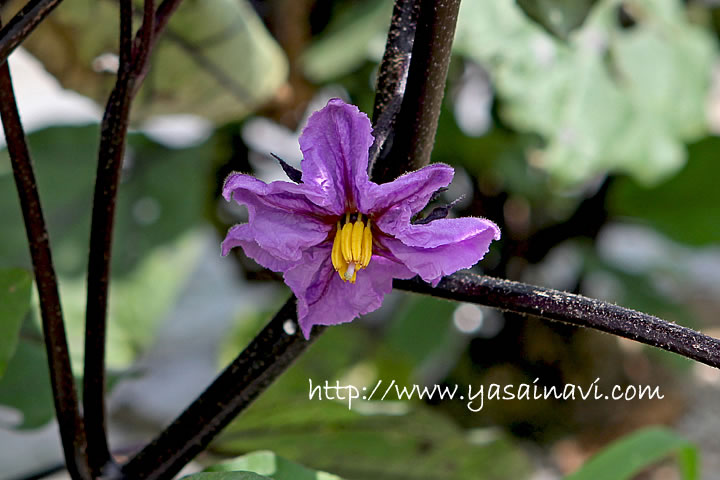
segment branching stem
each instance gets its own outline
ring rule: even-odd
[[[419,169],[429,163],[434,142],[444,93],[460,3],[460,0],[419,0],[420,5],[416,29],[412,46],[412,54],[402,104],[396,119],[391,148],[382,154],[373,170],[373,177],[376,181],[385,182],[390,181],[408,171]]]
[[[125,148],[132,99],[137,92],[147,71],[152,48],[157,36],[179,4],[181,0],[164,0],[156,13],[154,0],[144,0],[143,22],[133,41],[132,14],[132,0],[119,0],[120,14],[119,67],[116,83],[110,95],[102,121],[97,173],[93,203],[87,283],[87,297],[83,402],[88,440],[88,454],[90,466],[95,475],[113,475],[117,473],[111,458],[107,443],[104,394],[105,390],[105,350],[107,323],[107,313],[114,218],[118,186]]]

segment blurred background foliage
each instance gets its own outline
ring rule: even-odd
[[[720,174],[718,42],[720,8],[711,0],[463,0],[433,160],[455,166],[456,180],[440,201],[457,200],[453,215],[486,216],[501,225],[503,237],[474,271],[612,300],[718,336],[720,304]],[[717,441],[720,375],[691,362],[606,335],[469,305],[394,293],[381,310],[353,324],[332,328],[198,459],[200,466],[263,449],[193,478],[338,478],[310,467],[349,479],[452,479],[561,478],[610,442],[647,425],[670,425],[674,430],[644,430],[588,465],[590,479],[599,468],[614,478],[691,478],[700,452],[705,475],[720,468],[720,445]],[[123,168],[116,222],[108,345],[112,443],[120,452],[134,449],[164,426],[251,339],[289,294],[276,275],[260,268],[239,251],[219,260],[219,243],[228,228],[247,214],[218,197],[222,180],[231,171],[251,172],[268,181],[283,177],[270,152],[298,167],[297,137],[308,114],[337,95],[371,112],[375,74],[383,51],[392,5],[390,0],[185,0],[153,56],[153,66],[134,106],[134,124]],[[24,46],[60,84],[51,95],[81,94],[97,102],[94,120],[69,120],[71,108],[37,121],[29,102],[50,93],[22,92],[22,85],[45,73],[38,69],[15,71],[23,117],[33,131],[28,135],[52,242],[76,374],[81,375],[86,257],[100,110],[112,85],[116,65],[117,7],[114,1],[65,1]],[[29,257],[7,153],[1,154],[0,171],[0,443],[15,446],[0,453],[0,478],[24,478],[60,463],[52,407],[36,301],[30,294]],[[367,402],[347,403],[308,399],[308,380],[372,387],[377,381],[468,386],[533,383],[543,386],[589,385],[598,377],[601,390],[617,385],[658,385],[666,398],[652,401],[486,401],[483,410],[472,414],[463,401]],[[649,461],[632,463],[621,455],[639,444]],[[22,2],[5,3],[2,15],[7,18]],[[227,470],[251,470],[258,475],[226,476]],[[680,462],[661,461],[674,451]]]

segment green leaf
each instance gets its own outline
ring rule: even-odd
[[[645,468],[672,454],[676,454],[682,478],[686,480],[694,480],[699,478],[699,465],[697,448],[685,439],[672,431],[664,428],[650,427],[633,433],[615,442],[590,459],[575,473],[566,477],[566,480],[619,480],[628,479]]]
[[[419,365],[423,362],[437,355],[444,357],[451,346],[452,339],[451,335],[455,330],[452,324],[452,315],[458,304],[430,297],[408,296],[404,299],[405,303],[399,310],[399,314],[389,325],[386,340],[392,350],[405,354],[414,365]]]
[[[292,397],[276,395],[265,395],[224,431],[211,448],[224,454],[242,453],[257,448],[269,449],[283,456],[325,471],[330,471],[347,478],[370,478],[378,480],[393,480],[397,478],[414,478],[471,480],[521,478],[528,472],[528,464],[522,453],[506,439],[497,435],[479,444],[473,443],[471,435],[461,430],[451,421],[425,407],[396,402],[367,402],[350,410],[344,405],[328,400],[308,399],[306,379],[306,395]]]
[[[138,119],[159,114],[192,113],[221,122],[241,118],[269,99],[286,80],[288,68],[284,53],[266,30],[251,5],[246,0],[185,0],[180,6],[154,49],[150,71],[133,105],[132,117]],[[104,104],[116,78],[100,68],[102,59],[111,58],[118,50],[118,13],[117,2],[108,1],[82,0],[63,4],[39,27],[23,46],[41,61],[50,73],[56,76],[64,87],[75,90]],[[140,7],[136,10],[142,12],[142,2],[134,2]]]
[[[129,136],[128,154],[119,191],[114,232],[112,278],[109,307],[108,364],[111,368],[124,368],[152,341],[155,327],[169,309],[194,265],[201,248],[200,239],[194,232],[204,221],[204,207],[216,180],[211,173],[214,148],[212,140],[195,147],[178,150],[164,147],[139,134]],[[95,169],[98,126],[49,128],[29,135],[28,140],[33,153],[39,189],[41,193],[64,303],[65,318],[75,367],[81,369],[85,304],[85,276]],[[10,166],[5,151],[0,157],[0,225],[6,234],[0,244],[0,268],[24,263],[30,267],[21,214],[14,192],[12,175],[3,173],[3,167]]]
[[[226,472],[222,473],[200,473],[182,477],[183,480],[275,480],[270,477],[260,475],[250,472]]]
[[[517,4],[527,15],[550,33],[563,39],[567,38],[568,34],[582,24],[596,0],[516,0]]]
[[[608,210],[615,217],[628,217],[635,221],[647,224],[676,241],[695,246],[710,245],[720,243],[720,224],[717,220],[720,216],[720,193],[716,180],[720,174],[720,165],[717,161],[717,153],[720,149],[720,138],[709,137],[690,146],[688,151],[689,158],[686,166],[677,175],[658,185],[651,187],[642,185],[630,179],[624,178],[618,179],[611,188],[608,199]]]
[[[27,429],[36,428],[45,424],[55,416],[45,350],[41,342],[33,342],[26,340],[21,340],[14,355],[10,361],[5,375],[0,381],[0,405],[14,408],[22,413],[22,422],[18,425],[12,427]]]
[[[133,271],[148,253],[158,247],[174,241],[203,220],[204,202],[215,180],[211,173],[214,148],[213,139],[194,147],[179,150],[165,147],[140,134],[131,134],[128,139],[127,157],[118,196],[113,248],[113,275],[125,275]],[[54,260],[59,274],[81,278],[85,276],[94,181],[97,162],[98,126],[54,127],[35,132],[28,136],[53,248]],[[0,267],[16,266],[21,258],[29,269],[30,263],[23,225],[6,150],[0,153],[0,224],[3,229],[3,240],[0,244]]]
[[[513,0],[478,0],[462,3],[455,46],[457,51],[484,65],[489,71],[499,99],[499,110],[504,121],[519,131],[540,134],[546,145],[530,155],[533,165],[550,173],[557,184],[573,185],[610,171],[626,172],[645,184],[657,183],[679,169],[685,161],[684,142],[698,139],[707,132],[705,105],[711,79],[711,66],[717,56],[717,48],[709,31],[689,23],[678,0],[638,0],[632,3],[640,20],[634,28],[625,30],[617,19],[618,0],[599,0],[580,28],[570,34],[567,42],[559,41],[528,18]],[[682,103],[673,92],[683,92]]]
[[[347,325],[342,328],[328,329],[314,345],[311,351],[301,357],[293,367],[292,373],[283,375],[270,390],[263,394],[263,398],[273,398],[281,402],[288,398],[303,394],[307,395],[308,379],[350,379],[361,386],[375,382],[379,378],[393,378],[400,382],[409,382],[411,371],[410,358],[402,352],[377,343],[370,332],[357,325]],[[275,311],[245,315],[238,319],[235,329],[220,346],[220,365],[225,366],[247,345],[262,328]],[[291,422],[292,412],[278,412],[272,417]],[[278,301],[285,301],[285,292]]]
[[[253,472],[264,475],[275,480],[342,480],[338,476],[323,472],[314,471],[296,463],[290,461],[270,451],[257,451],[210,467],[205,470],[208,472],[236,472],[240,470]]]
[[[27,271],[20,269],[0,269],[0,379],[6,371],[9,362],[17,347],[21,324],[30,307],[32,277]]]
[[[195,265],[202,246],[201,236],[191,233],[170,244],[155,249],[143,257],[141,262],[130,274],[115,277],[110,287],[106,355],[107,366],[111,369],[121,369],[129,366],[138,355],[150,345],[160,322],[174,304],[185,281]],[[76,375],[81,376],[84,357],[83,349],[86,293],[84,278],[65,279],[60,288],[65,314],[68,339],[72,346],[71,353],[73,366],[77,368]]]
[[[326,30],[304,53],[302,57],[302,65],[306,76],[312,81],[319,83],[327,82],[349,73],[358,68],[370,55],[370,49],[375,39],[380,39],[380,45],[384,46],[383,40],[387,33],[393,3],[386,0],[373,0],[362,2],[356,2],[335,17]]]

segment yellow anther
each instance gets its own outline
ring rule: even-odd
[[[364,226],[360,217],[358,217],[357,221],[353,225],[351,246],[352,252],[352,260],[360,264],[362,250],[362,246]]]
[[[343,281],[346,281],[345,277],[347,272],[348,264],[344,263],[343,263],[338,270],[337,270],[340,276]]]
[[[372,256],[372,247],[373,241],[371,227],[370,223],[370,219],[368,219],[368,222],[364,229],[363,233],[362,246],[360,258],[360,263],[363,268],[367,267],[369,263]]]
[[[342,229],[341,236],[341,249],[344,260],[348,263],[352,261],[352,233],[353,225],[351,224],[349,219],[350,215],[346,213],[346,222]]]
[[[336,271],[339,271],[342,266],[347,264],[344,261],[341,250],[341,232],[340,221],[337,224],[337,229],[335,237],[333,244],[331,256],[332,264]]]
[[[353,223],[350,222],[350,214],[346,214],[344,226],[337,222],[337,229],[332,247],[331,258],[333,266],[340,276],[343,281],[348,282],[355,283],[358,271],[367,267],[372,257],[372,249],[373,241],[370,221],[368,218],[366,226],[363,222],[362,214],[358,214],[357,220]]]

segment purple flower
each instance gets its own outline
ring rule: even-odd
[[[486,254],[491,241],[500,238],[499,227],[485,218],[438,219],[425,224],[411,224],[411,218],[425,207],[434,193],[451,182],[454,170],[445,164],[433,164],[384,184],[376,184],[368,178],[368,151],[373,141],[370,120],[354,106],[332,98],[324,108],[311,116],[299,140],[302,153],[302,184],[278,181],[267,184],[249,175],[234,173],[225,180],[223,195],[248,207],[249,223],[232,226],[222,244],[223,256],[237,245],[262,266],[284,274],[284,280],[297,297],[298,320],[303,333],[307,339],[313,325],[333,325],[349,321],[380,308],[384,295],[391,291],[393,278],[407,279],[417,275],[434,285],[444,276],[472,266]]]

